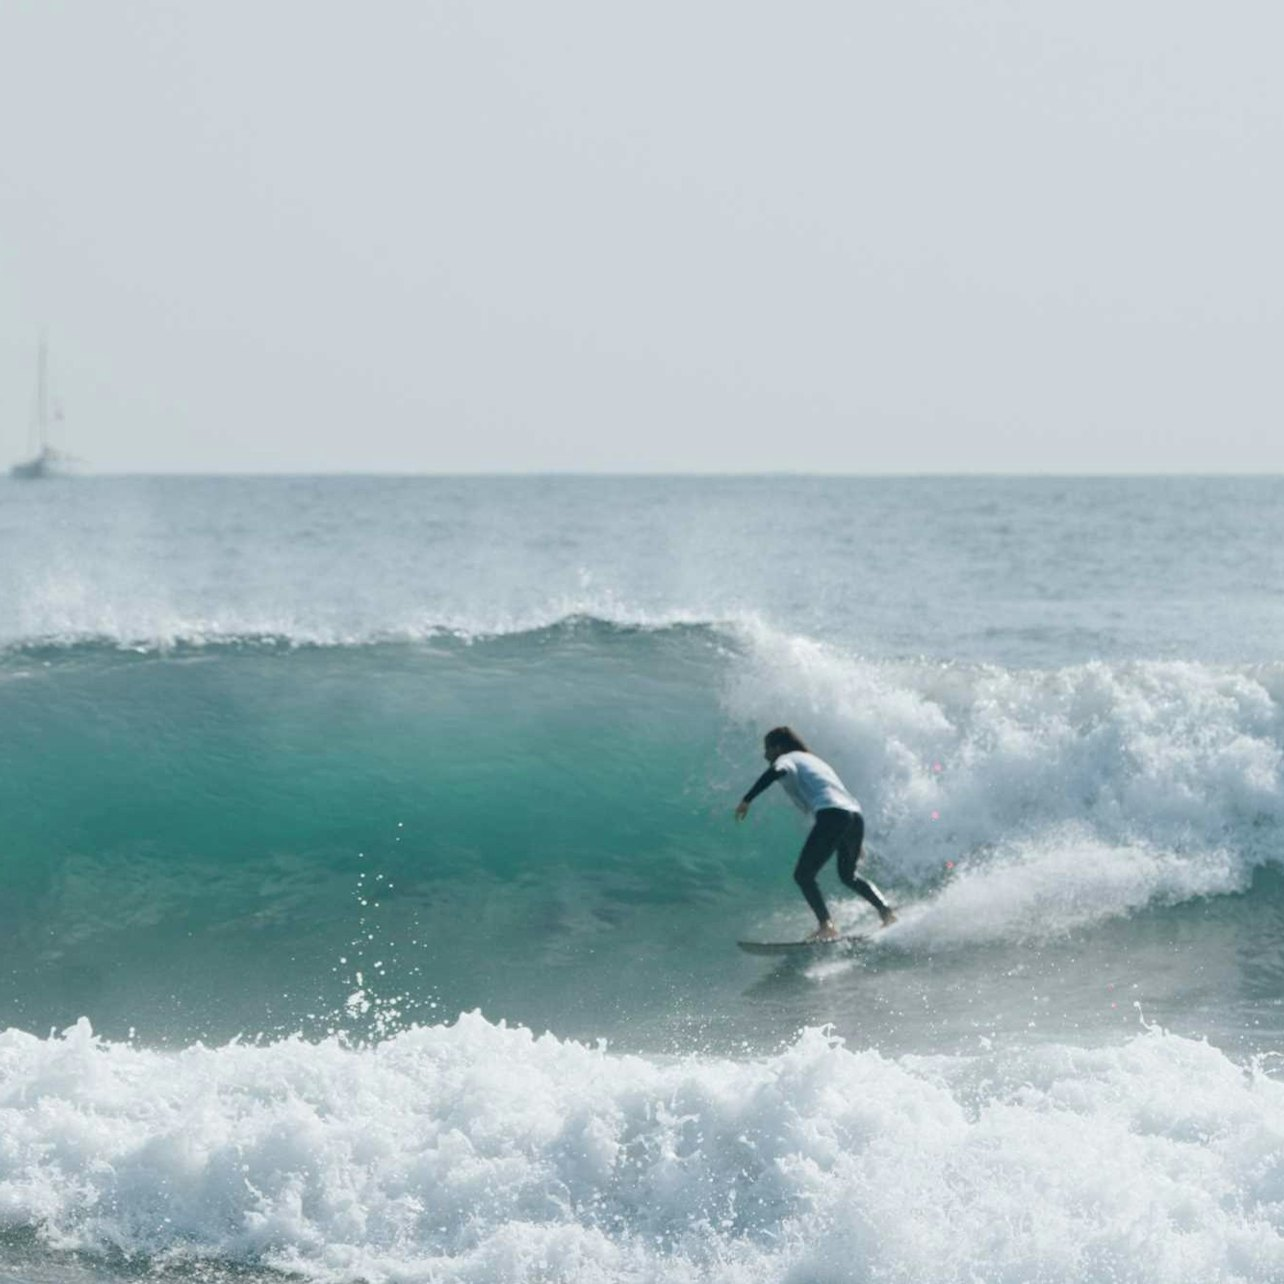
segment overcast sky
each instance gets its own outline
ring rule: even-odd
[[[0,0],[0,459],[25,453],[39,331],[48,331],[64,444],[102,471],[1284,472],[1284,9],[1278,4],[1167,0],[817,0],[813,3],[350,0]]]

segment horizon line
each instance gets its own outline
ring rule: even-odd
[[[865,472],[789,470],[763,470],[724,472],[696,470],[581,470],[564,469],[424,471],[380,470],[236,470],[178,471],[113,470],[72,472],[39,479],[45,481],[80,481],[100,479],[212,479],[331,478],[409,480],[624,479],[679,480],[828,480],[1151,480],[1210,479],[1243,480],[1283,478],[1284,469],[1263,471],[1085,471],[1081,472],[1039,471],[871,471]],[[1,474],[8,480],[22,480]]]
[[[119,478],[230,478],[349,478],[403,480],[560,478],[733,480],[814,479],[881,480],[1054,480],[1199,479],[1225,479],[1284,478],[1284,469],[1256,471],[1231,470],[1219,471],[1180,470],[1160,471],[1123,470],[1113,471],[1005,471],[985,469],[962,471],[931,471],[875,470],[864,473],[840,470],[824,472],[805,469],[770,469],[738,470],[727,473],[698,469],[471,469],[453,470],[263,469],[161,470],[110,469],[100,470],[84,469],[39,479],[66,482]],[[0,478],[15,480],[11,474],[0,474]]]

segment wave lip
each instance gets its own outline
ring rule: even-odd
[[[209,602],[222,600],[216,593],[199,596],[159,592],[144,582],[115,583],[91,579],[65,568],[58,576],[17,585],[11,602],[0,603],[0,652],[89,646],[146,652],[265,642],[285,646],[350,648],[371,645],[427,641],[442,637],[480,639],[532,633],[586,621],[617,627],[657,630],[678,626],[719,626],[753,618],[745,612],[710,612],[675,603],[649,604],[586,585],[579,590],[523,595],[507,604],[407,591],[367,599],[356,586],[345,594],[299,592],[299,586],[269,594],[247,591],[240,601],[227,601],[211,614]]]
[[[1148,1030],[1116,1048],[1057,1047],[892,1061],[873,1051],[851,1052],[818,1029],[775,1056],[755,1061],[691,1058],[659,1062],[492,1024],[473,1013],[448,1026],[415,1028],[371,1049],[290,1041],[162,1053],[96,1040],[85,1021],[47,1041],[13,1031],[0,1035],[0,1217],[9,1228],[35,1227],[51,1249],[123,1254],[161,1264],[200,1260],[277,1267],[323,1281],[461,1280],[746,1281],[829,1279],[1119,1281],[1269,1281],[1284,1268],[1284,1087],[1259,1067],[1238,1065],[1210,1046]]]

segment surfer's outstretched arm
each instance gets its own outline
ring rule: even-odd
[[[747,813],[752,801],[775,781],[781,778],[786,773],[773,767],[768,767],[744,796],[736,809],[735,815],[738,820],[742,820]]]

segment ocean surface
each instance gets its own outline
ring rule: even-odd
[[[978,1284],[1281,1281],[1284,1261],[1284,479],[94,478],[0,485],[0,1281],[638,1282]],[[776,788],[737,826],[733,806],[760,771],[763,730],[793,724],[863,801],[869,872],[901,912],[889,931],[826,870],[820,882],[846,929],[871,933],[853,952],[776,960],[742,954],[736,938],[796,938],[812,924],[790,875],[806,827]]]

